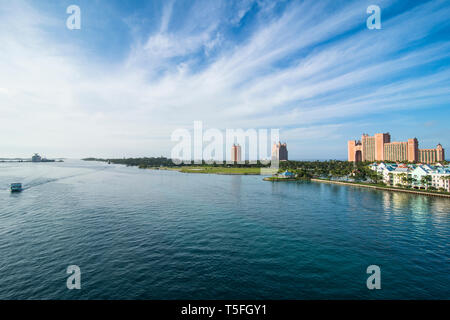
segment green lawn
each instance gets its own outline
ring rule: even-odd
[[[261,170],[260,168],[250,168],[228,167],[210,167],[200,166],[198,167],[190,166],[188,167],[183,167],[179,170],[180,172],[189,173],[196,173],[219,174],[226,174],[247,175],[259,175]]]

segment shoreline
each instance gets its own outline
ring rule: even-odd
[[[176,171],[182,173],[188,173],[201,174],[224,175],[261,175],[259,168],[231,168],[209,167],[183,167],[179,168],[161,167],[149,167],[144,169],[151,170],[159,170]]]
[[[265,181],[280,182],[285,181],[307,181],[309,180],[294,178],[286,178],[270,177],[267,177],[263,178],[263,181]]]
[[[395,192],[399,192],[415,194],[429,196],[437,197],[441,197],[450,199],[450,194],[437,193],[425,191],[414,190],[402,189],[398,188],[386,187],[371,185],[359,183],[349,182],[335,181],[322,179],[312,178],[311,181],[316,182],[333,184],[353,186],[367,188],[372,188],[372,189],[388,191]]]

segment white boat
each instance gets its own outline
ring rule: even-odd
[[[20,183],[12,183],[10,187],[11,192],[21,192],[23,189],[22,184]]]

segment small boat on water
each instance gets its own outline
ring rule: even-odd
[[[11,192],[21,192],[23,189],[22,184],[20,183],[12,183],[10,187]]]

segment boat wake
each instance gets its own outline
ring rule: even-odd
[[[36,187],[53,182],[68,178],[70,177],[60,177],[62,178],[46,179],[35,179],[29,182],[25,182],[24,185],[23,190],[27,190]]]
[[[83,172],[75,174],[64,176],[53,178],[45,178],[41,177],[37,178],[27,178],[23,179],[22,184],[23,182],[23,186],[22,190],[24,191],[27,190],[51,183],[57,182],[60,181],[67,179],[84,176],[96,173],[108,169],[106,166],[105,168],[94,170],[89,170],[89,172]],[[9,186],[6,190],[10,190]]]
[[[25,190],[30,189],[50,183],[72,178],[84,176],[100,172],[105,170],[108,168],[103,168],[105,169],[93,170],[89,171],[91,172],[85,172],[57,178],[39,179],[41,178],[35,179],[33,180],[28,183],[26,183],[24,188],[22,189]]]

